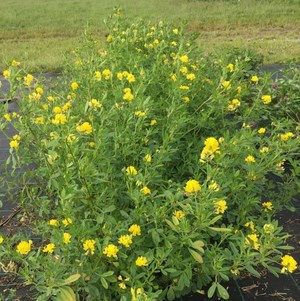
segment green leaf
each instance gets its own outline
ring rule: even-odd
[[[108,271],[106,272],[101,275],[101,277],[105,278],[113,275],[114,273],[114,271]]]
[[[178,232],[178,231],[174,224],[170,221],[166,219],[165,222],[166,220],[166,222],[170,227],[173,231]]]
[[[74,274],[70,276],[66,279],[64,280],[64,284],[67,285],[68,285],[78,280],[81,276],[81,275],[77,273],[78,274]]]
[[[189,248],[189,251],[192,256],[197,262],[202,263],[203,263],[203,259],[201,255],[195,251],[193,249]]]
[[[100,280],[102,285],[105,289],[108,289],[108,284],[105,278],[101,277],[100,276]]]
[[[204,242],[202,240],[198,240],[196,241],[191,243],[191,247],[197,250],[202,253],[204,253],[204,248],[203,250]]]
[[[228,232],[226,233],[232,232],[232,230],[228,228],[224,228],[212,227],[208,227],[209,229],[217,232]]]
[[[175,294],[173,288],[174,287],[170,287],[167,293],[167,299],[171,301],[175,299]]]
[[[214,282],[208,290],[208,294],[207,292],[208,298],[212,298],[212,297],[214,294],[217,286],[215,282]]]
[[[218,220],[222,218],[222,215],[218,215],[214,217],[209,223],[209,225],[216,223]]]
[[[250,264],[247,264],[245,267],[247,271],[258,278],[262,277],[261,276]]]
[[[157,245],[158,247],[159,242],[161,241],[159,233],[155,230],[154,229],[151,233],[152,239],[156,247]]]
[[[103,213],[107,213],[112,212],[116,209],[115,205],[111,205],[103,209]]]
[[[220,297],[226,300],[230,299],[229,298],[229,296],[228,292],[221,284],[217,283],[217,290]]]

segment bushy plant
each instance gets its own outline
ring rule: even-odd
[[[48,87],[15,64],[5,71],[6,77],[22,96],[18,112],[4,113],[1,128],[12,124],[19,132],[10,138],[10,156],[5,164],[14,171],[23,169],[22,181],[17,181],[19,189],[18,199],[29,215],[33,232],[39,239],[33,242],[29,236],[21,232],[11,238],[2,235],[0,250],[2,266],[12,261],[19,265],[18,274],[38,292],[37,300],[77,300],[172,300],[191,291],[197,292],[206,287],[209,298],[215,294],[225,299],[230,298],[222,283],[244,271],[260,277],[256,267],[263,266],[276,276],[281,272],[292,272],[297,268],[293,257],[282,253],[292,249],[285,244],[288,237],[273,215],[287,205],[299,189],[299,163],[294,159],[299,151],[299,128],[296,122],[286,116],[278,119],[273,108],[275,96],[269,81],[252,70],[247,77],[244,71],[249,62],[239,55],[233,60],[204,58],[193,42],[186,39],[183,28],[160,22],[154,25],[141,20],[131,24],[124,21],[118,9],[107,23],[108,34],[104,43],[86,33],[82,42],[66,65],[65,72],[55,87]],[[284,162],[290,162],[290,172],[284,171]]]

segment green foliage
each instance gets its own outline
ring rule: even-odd
[[[40,243],[30,241],[24,232],[12,237],[4,237],[0,250],[1,260],[6,264],[12,260],[20,265],[19,273],[29,285],[33,285],[39,295],[37,300],[74,300],[80,296],[85,300],[172,300],[182,295],[208,287],[209,298],[215,294],[226,300],[230,296],[221,283],[245,270],[259,277],[256,267],[263,266],[278,276],[282,250],[286,250],[286,235],[273,217],[284,206],[288,206],[292,196],[296,195],[299,184],[295,171],[300,168],[296,160],[299,150],[299,129],[295,120],[284,114],[278,119],[274,109],[275,97],[270,81],[253,70],[248,54],[221,58],[205,57],[195,46],[195,41],[186,39],[183,27],[175,27],[163,22],[152,24],[142,21],[127,23],[117,11],[106,23],[109,35],[104,46],[88,33],[67,63],[60,84],[50,87],[24,73],[15,61],[6,74],[12,85],[11,95],[20,90],[22,94],[18,113],[4,113],[1,128],[12,123],[19,133],[10,139],[10,156],[6,165],[12,165],[12,173],[23,167],[22,188],[18,195],[20,203],[31,213],[34,220],[33,230],[41,239]],[[284,162],[291,162],[290,171],[285,173]],[[9,189],[17,188],[9,183]]]

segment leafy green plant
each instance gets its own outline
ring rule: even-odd
[[[19,264],[19,275],[38,292],[37,300],[74,300],[80,297],[86,300],[172,300],[187,293],[207,288],[209,298],[215,294],[226,300],[229,296],[222,283],[244,271],[260,277],[256,267],[263,266],[276,276],[281,272],[293,272],[298,266],[292,257],[282,257],[284,252],[291,249],[285,242],[289,236],[272,216],[285,206],[290,206],[290,199],[297,194],[299,182],[295,172],[300,168],[294,157],[299,153],[298,126],[288,115],[278,119],[272,108],[274,99],[268,79],[256,74],[244,75],[249,63],[239,56],[229,63],[226,58],[204,58],[195,46],[194,41],[186,39],[183,28],[161,22],[150,24],[144,21],[128,24],[117,9],[114,14],[106,23],[109,33],[103,43],[86,33],[82,42],[68,62],[59,84],[51,88],[25,72],[18,66],[9,66],[9,74],[21,74],[10,82],[19,86],[22,96],[18,112],[3,112],[2,130],[11,123],[19,132],[10,139],[10,156],[6,163],[14,172],[23,167],[23,175],[18,197],[20,203],[30,213],[32,227],[41,242],[34,242],[23,233],[10,237],[2,237],[0,248],[1,262],[12,260]],[[291,172],[284,172],[284,162],[291,162]]]

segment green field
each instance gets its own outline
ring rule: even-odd
[[[199,32],[198,44],[205,53],[218,52],[237,47],[256,51],[264,56],[264,63],[300,62],[300,0],[229,0],[225,1],[209,0],[204,1],[190,0],[76,0],[6,0],[0,2],[0,71],[4,68],[6,63],[14,59],[20,60],[32,71],[57,71],[62,67],[64,54],[76,47],[81,35],[87,26],[102,40],[106,31],[103,21],[112,11],[113,7],[118,5],[123,8],[127,17],[133,20],[139,17],[152,19],[154,21],[163,19],[175,23],[186,20],[189,32]]]

